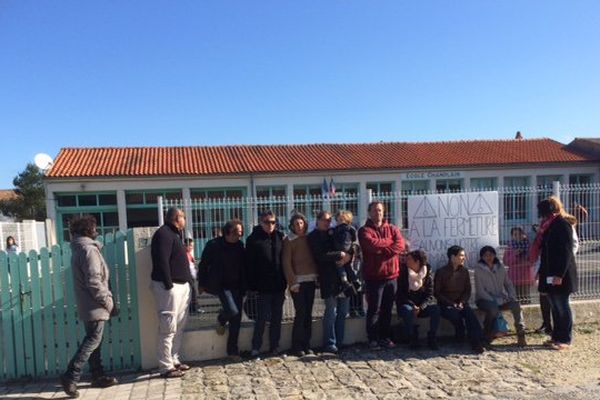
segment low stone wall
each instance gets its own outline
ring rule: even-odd
[[[140,231],[139,236],[136,240],[136,263],[138,287],[138,298],[140,314],[140,329],[142,353],[142,369],[150,369],[157,367],[156,347],[158,320],[154,298],[150,287],[151,261],[149,241],[142,239],[153,233],[154,229],[150,231]],[[185,331],[184,336],[182,354],[185,360],[194,361],[199,361],[223,358],[226,354],[226,335],[222,336],[217,335],[215,329],[208,328],[194,331]],[[600,322],[600,300],[589,300],[572,302],[575,324],[583,324]],[[348,318],[346,322],[346,335],[344,344],[362,343],[367,341],[364,318]],[[528,330],[538,328],[541,324],[541,317],[539,305],[523,305],[525,321]],[[241,351],[250,350],[253,324],[249,323],[243,325],[240,332],[239,345]],[[322,346],[322,325],[320,319],[313,322],[311,346],[318,348]],[[290,348],[292,323],[285,323],[282,327],[280,346],[284,349]],[[453,335],[452,326],[446,321],[442,319],[439,333],[440,337]],[[428,328],[428,318],[417,320],[423,337]],[[268,346],[268,327],[264,335],[263,350]],[[505,315],[512,330],[512,317],[507,310]]]

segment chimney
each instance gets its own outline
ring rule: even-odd
[[[523,140],[523,137],[520,131],[517,131],[515,136],[515,140]]]

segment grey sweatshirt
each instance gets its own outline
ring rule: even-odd
[[[475,274],[475,299],[493,301],[500,305],[510,301],[516,301],[516,293],[513,284],[508,276],[505,266],[501,263],[495,263],[491,270],[485,263],[480,261],[474,268]]]
[[[109,288],[109,271],[105,261],[100,251],[101,247],[100,243],[88,237],[75,235],[71,243],[72,256],[71,259],[71,264],[74,281],[74,286],[77,303],[79,318],[84,321],[91,321],[108,320],[114,305],[112,294]]]

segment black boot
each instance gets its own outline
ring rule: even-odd
[[[428,335],[427,342],[428,348],[435,351],[439,350],[439,347],[437,343],[436,337],[433,335]]]
[[[104,388],[112,386],[118,384],[118,380],[115,377],[103,375],[93,379],[92,378],[91,387],[98,388]]]
[[[70,398],[78,398],[79,396],[79,392],[78,392],[76,383],[74,382],[70,379],[64,374],[60,376],[60,382],[62,387],[64,391],[69,397]]]
[[[410,346],[412,349],[416,349],[420,348],[419,337],[418,331],[418,327],[415,326],[413,330],[413,332],[410,339]]]

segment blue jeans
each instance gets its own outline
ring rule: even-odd
[[[220,301],[223,309],[218,316],[218,322],[222,325],[229,324],[229,330],[227,342],[227,355],[238,355],[238,341],[242,315],[241,314],[243,295],[239,289],[232,289],[230,290],[223,290],[218,295]]]
[[[348,313],[350,299],[346,297],[336,297],[332,296],[325,299],[325,309],[322,322],[323,326],[323,347],[336,346],[343,344],[345,329],[345,320]]]
[[[285,291],[271,293],[258,293],[257,299],[258,303],[257,316],[255,323],[252,340],[252,350],[259,350],[262,346],[263,335],[267,319],[270,323],[269,332],[269,339],[270,351],[279,347],[279,342],[281,334],[281,325],[282,321],[283,305],[285,298]]]
[[[397,279],[389,279],[391,280],[373,281],[366,281],[367,314],[366,319],[366,328],[369,341],[379,341],[390,338],[391,332],[391,317],[397,286]]]
[[[84,324],[86,334],[78,349],[70,362],[64,375],[67,380],[76,383],[80,380],[85,363],[89,362],[90,369],[93,379],[100,377],[104,375],[101,359],[101,345],[104,327],[106,321],[86,321]]]
[[[415,327],[415,316],[413,310],[413,306],[409,304],[402,304],[398,309],[399,316],[403,321],[404,334],[406,338],[411,338],[414,332],[414,337],[418,337],[418,327]],[[435,304],[431,304],[420,310],[417,318],[421,318],[430,317],[430,328],[428,333],[428,337],[433,338],[436,336],[440,321],[440,310],[439,306]]]
[[[441,306],[441,316],[451,322],[455,329],[455,335],[459,339],[465,336],[465,327],[466,325],[467,334],[471,343],[473,344],[478,343],[483,339],[483,334],[481,326],[473,310],[466,304],[463,309],[459,309],[453,306]]]
[[[551,337],[553,341],[561,343],[570,344],[572,340],[573,317],[569,302],[569,298],[570,294],[554,294],[548,293],[547,296],[551,306],[552,317],[554,325]]]
[[[295,314],[292,332],[292,350],[296,351],[309,349],[312,330],[312,312],[314,301],[316,286],[315,282],[302,282],[300,285],[299,292],[295,293],[291,293],[295,310]]]

